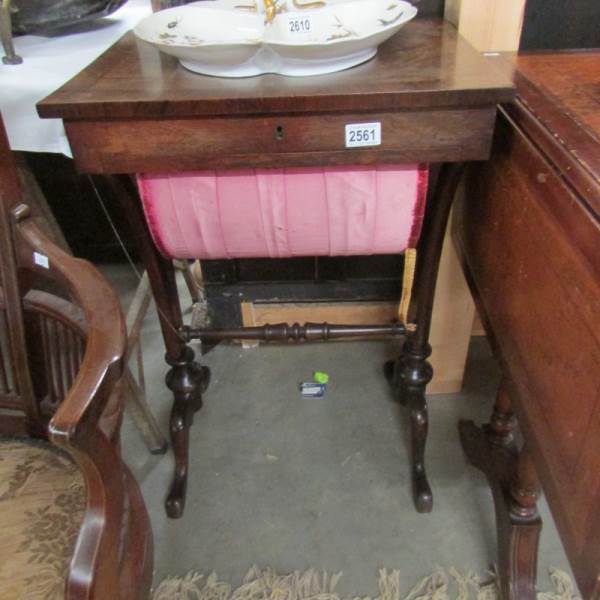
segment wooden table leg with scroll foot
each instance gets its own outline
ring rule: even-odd
[[[515,422],[510,406],[510,400],[503,384],[501,385],[490,424],[481,428],[470,421],[462,421],[459,425],[461,443],[470,463],[486,475],[493,494],[496,516],[500,587],[504,600],[536,600],[537,558],[540,532],[542,523],[537,510],[540,486],[527,444],[519,452],[513,437]]]
[[[418,249],[415,285],[409,315],[415,314],[414,320],[408,318],[417,328],[408,335],[401,355],[395,364],[393,383],[398,401],[407,406],[410,412],[411,424],[412,469],[413,497],[417,511],[422,513],[431,512],[433,505],[432,491],[427,479],[425,467],[425,448],[428,430],[428,412],[426,398],[426,387],[433,377],[433,369],[428,360],[431,353],[429,337],[435,289],[443,242],[449,214],[463,168],[461,163],[451,163],[441,166],[434,193],[429,198]]]
[[[169,517],[178,518],[183,514],[186,494],[188,471],[188,464],[189,430],[193,422],[193,414],[202,407],[202,394],[208,386],[210,375],[209,368],[198,365],[194,360],[194,354],[191,348],[186,347],[183,356],[175,361],[166,355],[166,362],[172,367],[166,377],[166,384],[175,396],[170,419],[170,427],[171,439],[175,457],[175,472],[173,480],[166,502],[166,510]]]
[[[116,196],[124,207],[124,211],[146,269],[157,308],[161,329],[166,349],[166,361],[171,367],[166,376],[166,384],[174,395],[174,402],[171,414],[170,426],[171,440],[175,461],[174,477],[165,503],[167,515],[172,518],[180,518],[184,510],[188,470],[189,429],[193,421],[193,415],[202,405],[202,394],[208,386],[210,372],[208,368],[200,366],[194,359],[194,352],[186,343],[181,334],[183,319],[177,290],[174,267],[172,261],[162,256],[151,239],[134,182],[127,176],[110,176],[108,180]]]

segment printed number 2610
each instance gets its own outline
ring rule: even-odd
[[[311,30],[311,20],[308,18],[290,18],[288,22],[289,32],[292,33],[309,33]]]

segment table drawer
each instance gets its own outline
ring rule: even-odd
[[[65,124],[79,170],[93,173],[169,172],[207,168],[269,167],[339,164],[356,164],[482,160],[488,158],[496,110],[494,107],[459,110],[431,110],[376,113],[330,114],[303,116],[284,115],[264,117],[79,122],[74,120]],[[348,149],[345,144],[345,128],[348,123],[381,123],[381,144],[374,146]]]

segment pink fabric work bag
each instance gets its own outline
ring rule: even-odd
[[[402,166],[305,168],[194,172],[178,174],[144,174],[138,176],[138,184],[148,224],[155,243],[163,255],[170,258],[207,259],[270,257],[369,255],[400,253],[415,246],[419,237],[425,208],[428,174],[426,166],[408,165]]]

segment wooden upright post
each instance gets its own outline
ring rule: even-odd
[[[478,50],[482,52],[510,52],[518,50],[522,27],[526,0],[446,0],[445,11],[445,17],[459,29],[460,34],[464,37]]]

